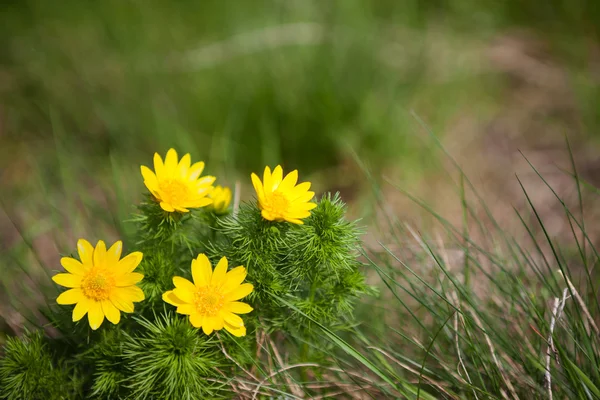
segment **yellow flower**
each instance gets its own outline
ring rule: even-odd
[[[120,312],[132,313],[134,309],[133,303],[142,301],[145,297],[143,291],[135,285],[144,278],[142,274],[133,272],[141,261],[143,256],[141,252],[134,252],[121,259],[122,241],[117,241],[107,250],[104,242],[99,240],[95,248],[86,240],[80,238],[77,244],[80,261],[69,257],[63,257],[60,262],[68,273],[60,273],[52,277],[54,282],[70,289],[60,294],[56,300],[58,304],[65,305],[75,304],[72,315],[73,321],[78,321],[88,314],[88,320],[91,328],[95,330],[99,328],[105,317],[115,325],[120,321]]]
[[[188,212],[190,208],[198,208],[211,204],[212,200],[207,196],[212,189],[212,184],[216,178],[212,176],[200,176],[204,168],[204,162],[197,162],[191,165],[191,159],[189,154],[184,155],[178,162],[178,155],[174,149],[169,149],[164,162],[157,152],[154,156],[154,172],[145,166],[141,166],[141,171],[146,187],[159,202],[162,209],[168,212]]]
[[[231,201],[232,195],[231,190],[227,187],[224,188],[220,186],[216,186],[210,193],[209,196],[213,202],[213,209],[215,213],[220,214],[225,213],[227,210]]]
[[[302,219],[310,215],[310,210],[316,207],[315,203],[310,202],[315,193],[309,190],[312,183],[306,182],[296,185],[298,178],[298,171],[294,170],[283,178],[283,172],[282,167],[278,165],[271,174],[269,166],[265,167],[262,183],[256,174],[252,173],[251,177],[258,199],[258,205],[264,219],[272,221],[286,221],[297,224],[303,224]]]
[[[207,336],[215,330],[225,329],[235,336],[245,336],[246,330],[242,319],[236,314],[245,314],[250,312],[254,309],[246,303],[236,301],[252,293],[253,285],[249,283],[242,283],[246,276],[246,268],[239,266],[227,272],[228,264],[226,257],[221,258],[213,272],[211,264],[205,254],[200,254],[191,264],[192,275],[194,283],[184,278],[176,276],[172,279],[176,289],[165,292],[162,297],[164,301],[177,307],[177,312],[189,316],[189,320],[194,327],[201,328]]]

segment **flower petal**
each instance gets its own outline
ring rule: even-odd
[[[176,297],[178,297],[182,301],[186,303],[192,303],[194,300],[194,292],[183,288],[176,288],[172,290]]]
[[[121,275],[115,278],[115,285],[118,287],[126,287],[134,285],[142,280],[144,276],[143,274],[135,272],[131,272],[133,273],[129,273]]]
[[[91,302],[92,301],[87,298],[82,296],[80,300],[78,301],[73,310],[72,316],[72,320],[75,322],[81,320],[87,313],[89,309]]]
[[[254,310],[251,306],[246,303],[240,302],[230,302],[225,305],[223,308],[232,313],[239,314],[245,314],[249,313]]]
[[[190,315],[190,322],[194,327],[199,328],[202,326],[203,318],[200,314],[197,313],[195,314]]]
[[[272,192],[272,177],[270,168],[266,165],[263,175],[263,181],[262,179],[264,193],[265,195]]]
[[[118,262],[115,269],[115,272],[117,275],[130,273],[135,270],[142,260],[144,255],[140,252],[134,252],[129,254]]]
[[[218,314],[222,317],[224,321],[230,325],[235,327],[239,327],[244,325],[242,318],[237,315],[227,311],[222,311]]]
[[[221,286],[225,281],[228,266],[228,262],[226,257],[222,257],[219,261],[213,272],[211,280],[211,286]]]
[[[60,273],[53,276],[52,279],[54,282],[62,286],[70,288],[77,288],[81,286],[82,275],[76,275],[68,273]]]
[[[191,315],[197,312],[195,305],[191,304],[183,304],[178,306],[176,312],[182,314],[187,315]]]
[[[104,242],[105,241],[99,240],[96,245],[93,255],[93,261],[95,266],[104,266],[106,262],[106,246]]]
[[[299,184],[289,191],[288,192],[288,200],[290,201],[294,201],[305,194],[305,193],[309,191],[311,184],[310,182],[304,182],[300,184]]]
[[[245,326],[237,327],[232,326],[226,323],[225,322],[224,327],[224,328],[233,335],[237,337],[241,337],[246,335],[246,330]]]
[[[131,313],[134,311],[134,307],[133,302],[127,294],[127,293],[123,291],[123,288],[117,290],[113,290],[109,298],[109,299],[113,304],[117,308],[122,311],[127,313]]]
[[[193,260],[191,265],[193,281],[196,286],[204,286],[209,285],[211,280],[212,274],[212,268],[211,264],[209,260],[205,254],[199,254],[197,258]]]
[[[290,223],[299,224],[297,225],[302,225],[305,223],[302,220],[293,218],[287,218],[286,221]]]
[[[141,166],[140,169],[141,169],[141,173],[144,179],[144,183],[148,190],[152,193],[156,192],[159,190],[159,186],[157,177],[154,172],[147,167],[145,166]]]
[[[73,258],[67,257],[62,257],[60,262],[64,269],[70,273],[76,275],[82,275],[85,273],[86,269],[81,262]]]
[[[294,170],[286,175],[286,176],[283,180],[278,187],[279,190],[284,191],[290,190],[296,185],[298,178],[298,170]]]
[[[160,180],[164,179],[165,175],[165,169],[163,161],[161,157],[158,153],[155,153],[154,156],[153,160],[154,164],[154,169],[156,173],[157,179]]]
[[[56,300],[57,304],[64,305],[68,305],[75,304],[85,298],[81,289],[72,289],[65,291],[58,296]]]
[[[189,153],[183,156],[179,162],[178,166],[177,167],[177,176],[185,180],[188,176],[191,163],[191,158]]]
[[[207,317],[203,317],[202,324],[202,328],[203,332],[207,335],[209,335],[213,332],[214,328],[212,324],[212,320]]]
[[[107,255],[106,257],[107,261],[107,265],[110,267],[117,264],[118,263],[121,256],[123,246],[122,241],[116,241],[107,251]]]
[[[259,178],[256,174],[252,173],[251,176],[252,183],[254,187],[257,197],[258,200],[261,201],[261,199],[264,199],[264,192],[262,183]]]
[[[104,319],[104,315],[101,304],[100,302],[93,301],[90,305],[88,312],[88,320],[91,328],[94,330],[98,329],[102,323]]]
[[[217,315],[218,316],[205,316],[203,322],[203,327],[205,326],[208,328],[212,328],[212,330],[218,330],[222,329],[224,325],[224,321],[223,318]]]
[[[165,160],[165,171],[167,175],[167,176],[171,176],[175,175],[178,163],[178,157],[177,153],[175,149],[172,148],[168,150]]]
[[[222,287],[222,291],[226,294],[231,291],[238,287],[243,281],[246,277],[248,271],[243,266],[239,266],[233,269],[226,273],[225,281]]]
[[[272,191],[275,191],[280,185],[282,181],[283,177],[283,170],[281,166],[277,165],[273,171],[271,178],[271,182],[270,186]]]
[[[187,279],[178,276],[174,276],[172,280],[176,288],[183,289],[193,293],[196,291],[196,286],[191,282]]]
[[[252,284],[248,283],[244,283],[237,288],[225,295],[225,301],[233,301],[238,300],[246,296],[252,292],[253,288],[254,288]]]
[[[92,245],[87,240],[83,239],[79,239],[77,243],[78,252],[80,257],[82,264],[87,265],[91,265],[93,260],[93,255],[94,249]]]
[[[105,300],[101,302],[101,304],[103,313],[106,317],[106,319],[107,319],[114,324],[118,324],[120,321],[120,312],[110,300]]]
[[[195,181],[201,174],[203,170],[205,165],[204,162],[200,161],[195,163],[190,167],[188,172],[189,172],[188,180],[191,181]]]
[[[160,207],[165,211],[170,212],[174,212],[175,210],[173,206],[165,202],[160,202]]]
[[[173,291],[168,291],[164,293],[163,292],[162,298],[165,302],[174,306],[179,306],[186,303],[184,302],[175,295]]]
[[[114,292],[120,292],[120,296],[125,300],[131,302],[139,302],[145,300],[145,295],[142,289],[136,286],[130,286],[128,287],[119,287],[115,288]]]

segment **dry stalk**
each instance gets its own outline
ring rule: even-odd
[[[556,323],[559,319],[567,299],[568,290],[566,287],[563,291],[562,301],[558,298],[554,298],[554,303],[550,325],[550,329],[548,339],[548,345],[546,353],[546,364],[545,381],[546,387],[548,391],[548,396],[549,400],[553,400],[552,385],[552,377],[550,368],[551,360],[551,354],[556,352],[554,345],[553,338],[553,334]]]
[[[483,332],[486,342],[487,343],[494,362],[496,365],[500,373],[502,378],[514,399],[519,399],[519,398],[511,382],[507,377],[505,373],[504,369],[502,365],[499,361],[496,355],[496,350],[488,334],[476,313],[472,312],[471,314],[476,323],[479,328]]]
[[[584,301],[579,294],[575,287],[567,276],[566,276],[559,270],[560,275],[564,278],[568,285],[572,293],[575,298],[583,311],[589,323],[593,328],[596,335],[600,336],[600,330],[595,323],[593,318],[590,313]]]

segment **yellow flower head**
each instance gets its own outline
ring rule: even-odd
[[[145,166],[141,166],[141,171],[146,187],[159,202],[162,209],[168,212],[188,212],[190,208],[196,208],[203,207],[212,203],[208,195],[212,189],[212,184],[216,178],[212,176],[200,176],[204,168],[204,162],[197,162],[191,165],[191,158],[189,154],[184,155],[179,161],[175,149],[169,149],[164,162],[157,152],[154,156],[154,172]]]
[[[209,194],[209,196],[213,202],[213,209],[216,214],[221,214],[226,212],[230,204],[232,196],[231,190],[227,187],[224,188],[220,186],[216,186]]]
[[[94,331],[99,328],[105,317],[115,325],[120,321],[120,312],[132,313],[134,309],[133,303],[142,301],[145,297],[143,291],[135,285],[144,278],[142,274],[133,272],[141,261],[143,256],[141,252],[134,252],[121,259],[122,241],[117,241],[107,250],[104,242],[99,240],[95,248],[86,240],[80,239],[77,244],[80,261],[69,257],[63,257],[60,262],[68,273],[60,273],[52,277],[54,282],[69,289],[58,296],[57,303],[63,305],[75,304],[72,315],[73,321],[79,321],[87,313],[90,326]]]
[[[258,199],[258,205],[264,219],[272,221],[286,221],[297,224],[304,224],[301,220],[309,216],[310,210],[316,207],[315,203],[310,202],[315,193],[309,190],[312,183],[306,182],[296,185],[298,178],[298,171],[294,170],[284,177],[282,167],[278,165],[271,174],[269,166],[265,167],[262,183],[256,174],[252,173],[251,177]]]
[[[228,264],[226,257],[221,258],[213,272],[211,264],[205,254],[200,254],[191,264],[192,275],[194,283],[184,278],[176,276],[172,279],[176,289],[165,292],[162,297],[164,301],[177,307],[177,313],[188,315],[192,325],[197,328],[201,327],[205,334],[209,334],[216,330],[224,328],[236,337],[245,336],[246,330],[242,319],[236,314],[245,314],[250,312],[254,309],[246,303],[237,301],[251,293],[253,289],[253,285],[249,283],[242,283],[246,276],[246,268],[239,266],[227,272]]]

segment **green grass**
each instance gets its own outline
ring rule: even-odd
[[[443,136],[448,124],[468,112],[485,121],[502,106],[508,84],[501,75],[454,61],[456,51],[472,48],[475,53],[503,29],[525,26],[545,35],[553,55],[567,65],[584,131],[592,137],[600,128],[599,87],[588,72],[587,42],[598,42],[599,9],[590,2],[500,2],[485,4],[471,1],[431,2],[426,6],[416,1],[251,2],[225,6],[220,2],[79,2],[67,0],[59,6],[37,1],[8,4],[1,10],[0,99],[3,105],[0,151],[3,191],[0,204],[10,219],[9,241],[0,254],[0,300],[27,321],[37,321],[36,305],[55,295],[48,276],[58,265],[58,256],[78,238],[130,237],[132,225],[126,223],[143,189],[137,166],[150,163],[153,151],[163,153],[172,146],[206,160],[210,171],[232,184],[237,178],[247,183],[249,173],[280,162],[288,169],[297,168],[323,192],[335,184],[326,172],[349,159],[359,158],[370,174],[379,212],[385,212],[385,199],[379,197],[380,171],[389,165],[405,172],[402,188],[438,169],[442,159],[431,142],[418,139],[420,127],[411,109]],[[427,205],[429,199],[412,199],[439,222],[436,229],[422,233],[389,215],[389,225],[380,227],[382,248],[365,250],[366,271],[377,280],[381,297],[365,300],[356,311],[361,324],[342,336],[323,329],[323,340],[335,343],[338,369],[325,369],[311,359],[292,369],[287,361],[285,344],[264,345],[270,362],[237,378],[240,386],[271,395],[358,393],[414,398],[547,398],[546,355],[555,298],[563,310],[555,325],[550,365],[554,398],[597,398],[600,378],[598,336],[586,313],[599,325],[597,251],[584,228],[593,224],[579,209],[564,208],[564,218],[573,233],[574,245],[567,246],[544,234],[544,221],[533,206],[528,210],[537,222],[531,226],[529,216],[516,213],[513,218],[524,222],[522,236],[509,236],[491,216],[482,220],[474,210],[487,209],[459,171],[456,203],[463,204],[464,226],[456,228]],[[345,178],[363,185],[369,174]]]

